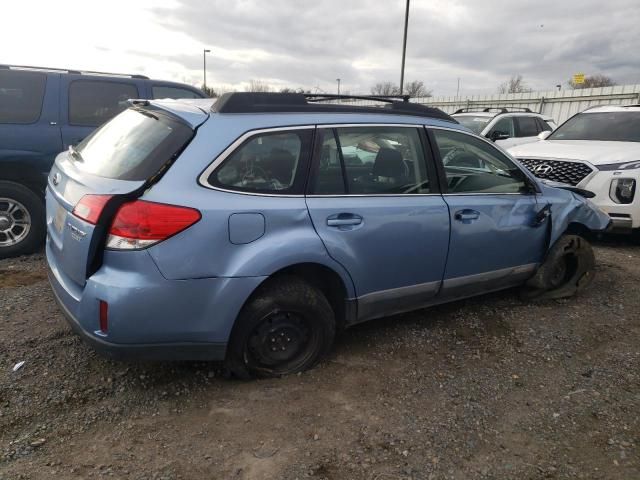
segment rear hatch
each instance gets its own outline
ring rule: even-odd
[[[194,122],[194,116],[185,118],[154,103],[145,102],[123,112],[97,130],[74,148],[59,154],[49,176],[47,194],[47,253],[50,267],[70,292],[78,294],[84,286],[87,278],[99,265],[107,233],[114,214],[120,205],[139,196],[165,172],[193,137],[195,128],[207,119],[207,114],[201,111],[199,122]]]

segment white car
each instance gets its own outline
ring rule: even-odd
[[[510,148],[509,152],[528,168],[537,177],[567,184],[592,192],[596,195],[591,200],[611,217],[614,227],[629,232],[640,227],[640,200],[636,194],[637,185],[640,178],[640,105],[618,106],[593,107],[572,117],[551,134],[542,133],[538,142]]]
[[[477,134],[492,140],[498,145],[506,149],[525,143],[537,142],[539,133],[545,131],[553,131],[557,126],[554,120],[550,117],[533,112],[527,108],[485,108],[480,110],[466,109],[460,109],[452,115],[457,121]]]

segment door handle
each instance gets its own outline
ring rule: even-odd
[[[479,218],[480,212],[470,209],[466,209],[458,211],[457,211],[454,216],[455,219],[459,221],[468,221],[475,220]]]
[[[341,213],[332,215],[327,218],[327,225],[335,227],[346,226],[351,226],[360,225],[364,219],[360,216],[355,214],[347,213]]]

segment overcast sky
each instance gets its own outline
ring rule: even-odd
[[[374,83],[384,81],[399,83],[405,0],[69,0],[3,0],[0,34],[0,63],[23,64],[145,74],[152,77],[202,85],[202,48],[212,50],[207,56],[208,85],[226,90],[241,89],[252,79],[261,79],[276,88],[287,86],[336,92],[336,78],[342,78],[342,92],[367,93]],[[457,78],[461,78],[461,94],[494,93],[500,83],[519,72],[531,88],[545,90],[567,81],[573,73],[606,74],[619,83],[640,83],[640,0],[510,0],[411,0],[405,79],[422,81],[436,95],[451,95],[456,93]]]

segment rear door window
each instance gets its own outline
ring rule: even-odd
[[[152,88],[153,98],[156,99],[170,98],[171,99],[192,99],[203,98],[204,95],[199,95],[198,93],[188,89],[175,87],[164,86],[160,86],[154,85]]]
[[[172,159],[192,138],[193,132],[190,127],[174,118],[159,112],[132,109],[128,109],[98,129],[76,147],[77,167],[85,172],[108,178],[139,181],[148,179],[157,173],[163,165]]]
[[[129,107],[128,100],[140,97],[137,87],[133,84],[124,82],[119,82],[88,80],[74,80],[69,87],[69,124],[79,126],[98,126],[109,120]]]
[[[42,73],[25,71],[7,70],[0,70],[0,123],[28,124],[37,122],[41,115],[46,83],[46,75]]]
[[[521,116],[516,118],[519,126],[519,132],[518,137],[530,137],[537,136],[539,132],[535,117]]]
[[[417,127],[383,127],[349,127],[333,129],[323,129],[323,138],[312,186],[311,193],[317,195],[338,195],[423,194],[432,193],[425,162],[425,155]]]

